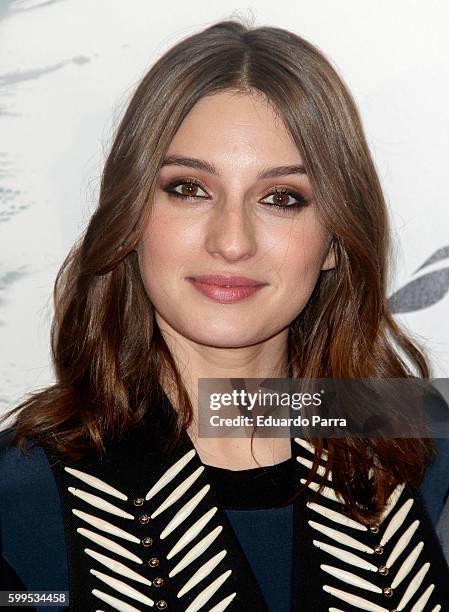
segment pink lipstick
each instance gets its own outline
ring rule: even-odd
[[[251,278],[240,276],[212,275],[202,275],[200,276],[187,278],[195,288],[208,297],[219,303],[234,303],[253,295],[266,284]]]

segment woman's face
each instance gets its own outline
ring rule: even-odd
[[[301,156],[283,124],[271,108],[260,96],[223,92],[200,100],[184,120],[171,143],[159,176],[151,216],[137,250],[143,283],[156,312],[156,321],[162,330],[204,345],[220,347],[241,347],[260,343],[286,331],[289,325],[305,306],[314,288],[321,270],[335,266],[330,247],[330,235],[319,221],[308,178],[301,169]],[[203,275],[219,275],[248,278],[262,284],[257,289],[205,287],[194,280]]]

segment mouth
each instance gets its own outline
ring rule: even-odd
[[[200,275],[202,276],[188,277],[188,280],[205,285],[211,285],[225,288],[240,287],[255,287],[267,284],[252,278],[240,276],[214,275]]]
[[[187,278],[198,291],[208,298],[218,303],[227,304],[235,303],[250,297],[256,293],[267,284],[254,279],[238,276],[210,275],[194,277]]]

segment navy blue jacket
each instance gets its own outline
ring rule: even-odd
[[[119,609],[108,603],[119,600],[136,609],[147,609],[123,592],[117,598],[117,582],[128,584],[112,573],[112,563],[124,562],[121,554],[103,549],[104,530],[101,524],[130,531],[129,522],[123,518],[111,520],[110,512],[99,507],[92,508],[91,499],[101,497],[110,503],[120,506],[107,492],[100,495],[92,478],[129,494],[122,511],[133,515],[142,524],[134,528],[141,545],[133,544],[136,555],[158,564],[154,567],[134,566],[153,583],[148,592],[157,609],[183,610],[210,595],[208,609],[236,611],[267,610],[259,586],[216,496],[205,478],[201,463],[187,437],[169,463],[163,459],[153,424],[144,422],[110,452],[104,465],[90,458],[71,466],[73,472],[42,448],[34,446],[26,457],[9,444],[11,430],[0,433],[0,500],[1,586],[3,590],[70,590],[71,610]],[[447,439],[436,440],[439,452],[422,485],[422,493],[411,488],[399,489],[387,519],[375,530],[366,532],[347,521],[329,483],[317,503],[314,498],[298,498],[294,511],[295,539],[301,543],[294,551],[292,610],[328,610],[330,606],[338,609],[360,599],[387,611],[397,606],[413,576],[423,580],[422,586],[412,593],[410,605],[426,597],[431,610],[438,605],[446,606],[449,601],[449,571],[432,525],[438,519],[448,490],[449,445]],[[202,518],[216,509],[209,525],[218,536],[198,558],[189,563],[189,576],[184,569],[172,577],[174,562],[168,561],[171,553]],[[420,542],[425,548],[399,589],[390,589],[391,580],[405,559],[412,558]],[[298,462],[298,478],[304,478],[311,455],[307,447],[299,445],[296,451]],[[169,524],[176,525],[178,518],[195,498],[199,500],[189,516],[167,537],[161,537]],[[85,545],[98,557],[111,560],[109,572],[98,563],[92,576],[92,559],[85,556]],[[181,600],[177,596],[205,566],[210,575],[193,586]],[[392,573],[382,569],[396,550],[400,551]],[[101,533],[92,532],[90,524],[82,521],[97,521]],[[216,568],[210,569],[224,549],[226,555]],[[147,502],[144,493],[156,489],[156,495]],[[79,533],[94,534],[95,545]],[[81,518],[75,517],[73,503],[77,504]],[[190,550],[204,534],[203,531],[186,550]],[[378,545],[389,531],[388,544]],[[191,491],[197,491],[189,502],[184,499]],[[76,497],[77,491],[84,491],[85,498]],[[179,473],[172,469],[178,464],[183,466]],[[363,581],[371,585],[367,591]],[[117,544],[126,542],[109,539]],[[190,463],[184,467],[187,456]]]

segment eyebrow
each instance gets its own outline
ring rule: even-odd
[[[204,160],[177,155],[170,155],[164,159],[162,166],[182,166],[204,171],[215,176],[219,176],[219,173],[214,165]],[[293,174],[306,174],[304,166],[300,164],[294,165],[286,165],[268,168],[266,168],[258,174],[257,179],[263,179],[292,175]]]

